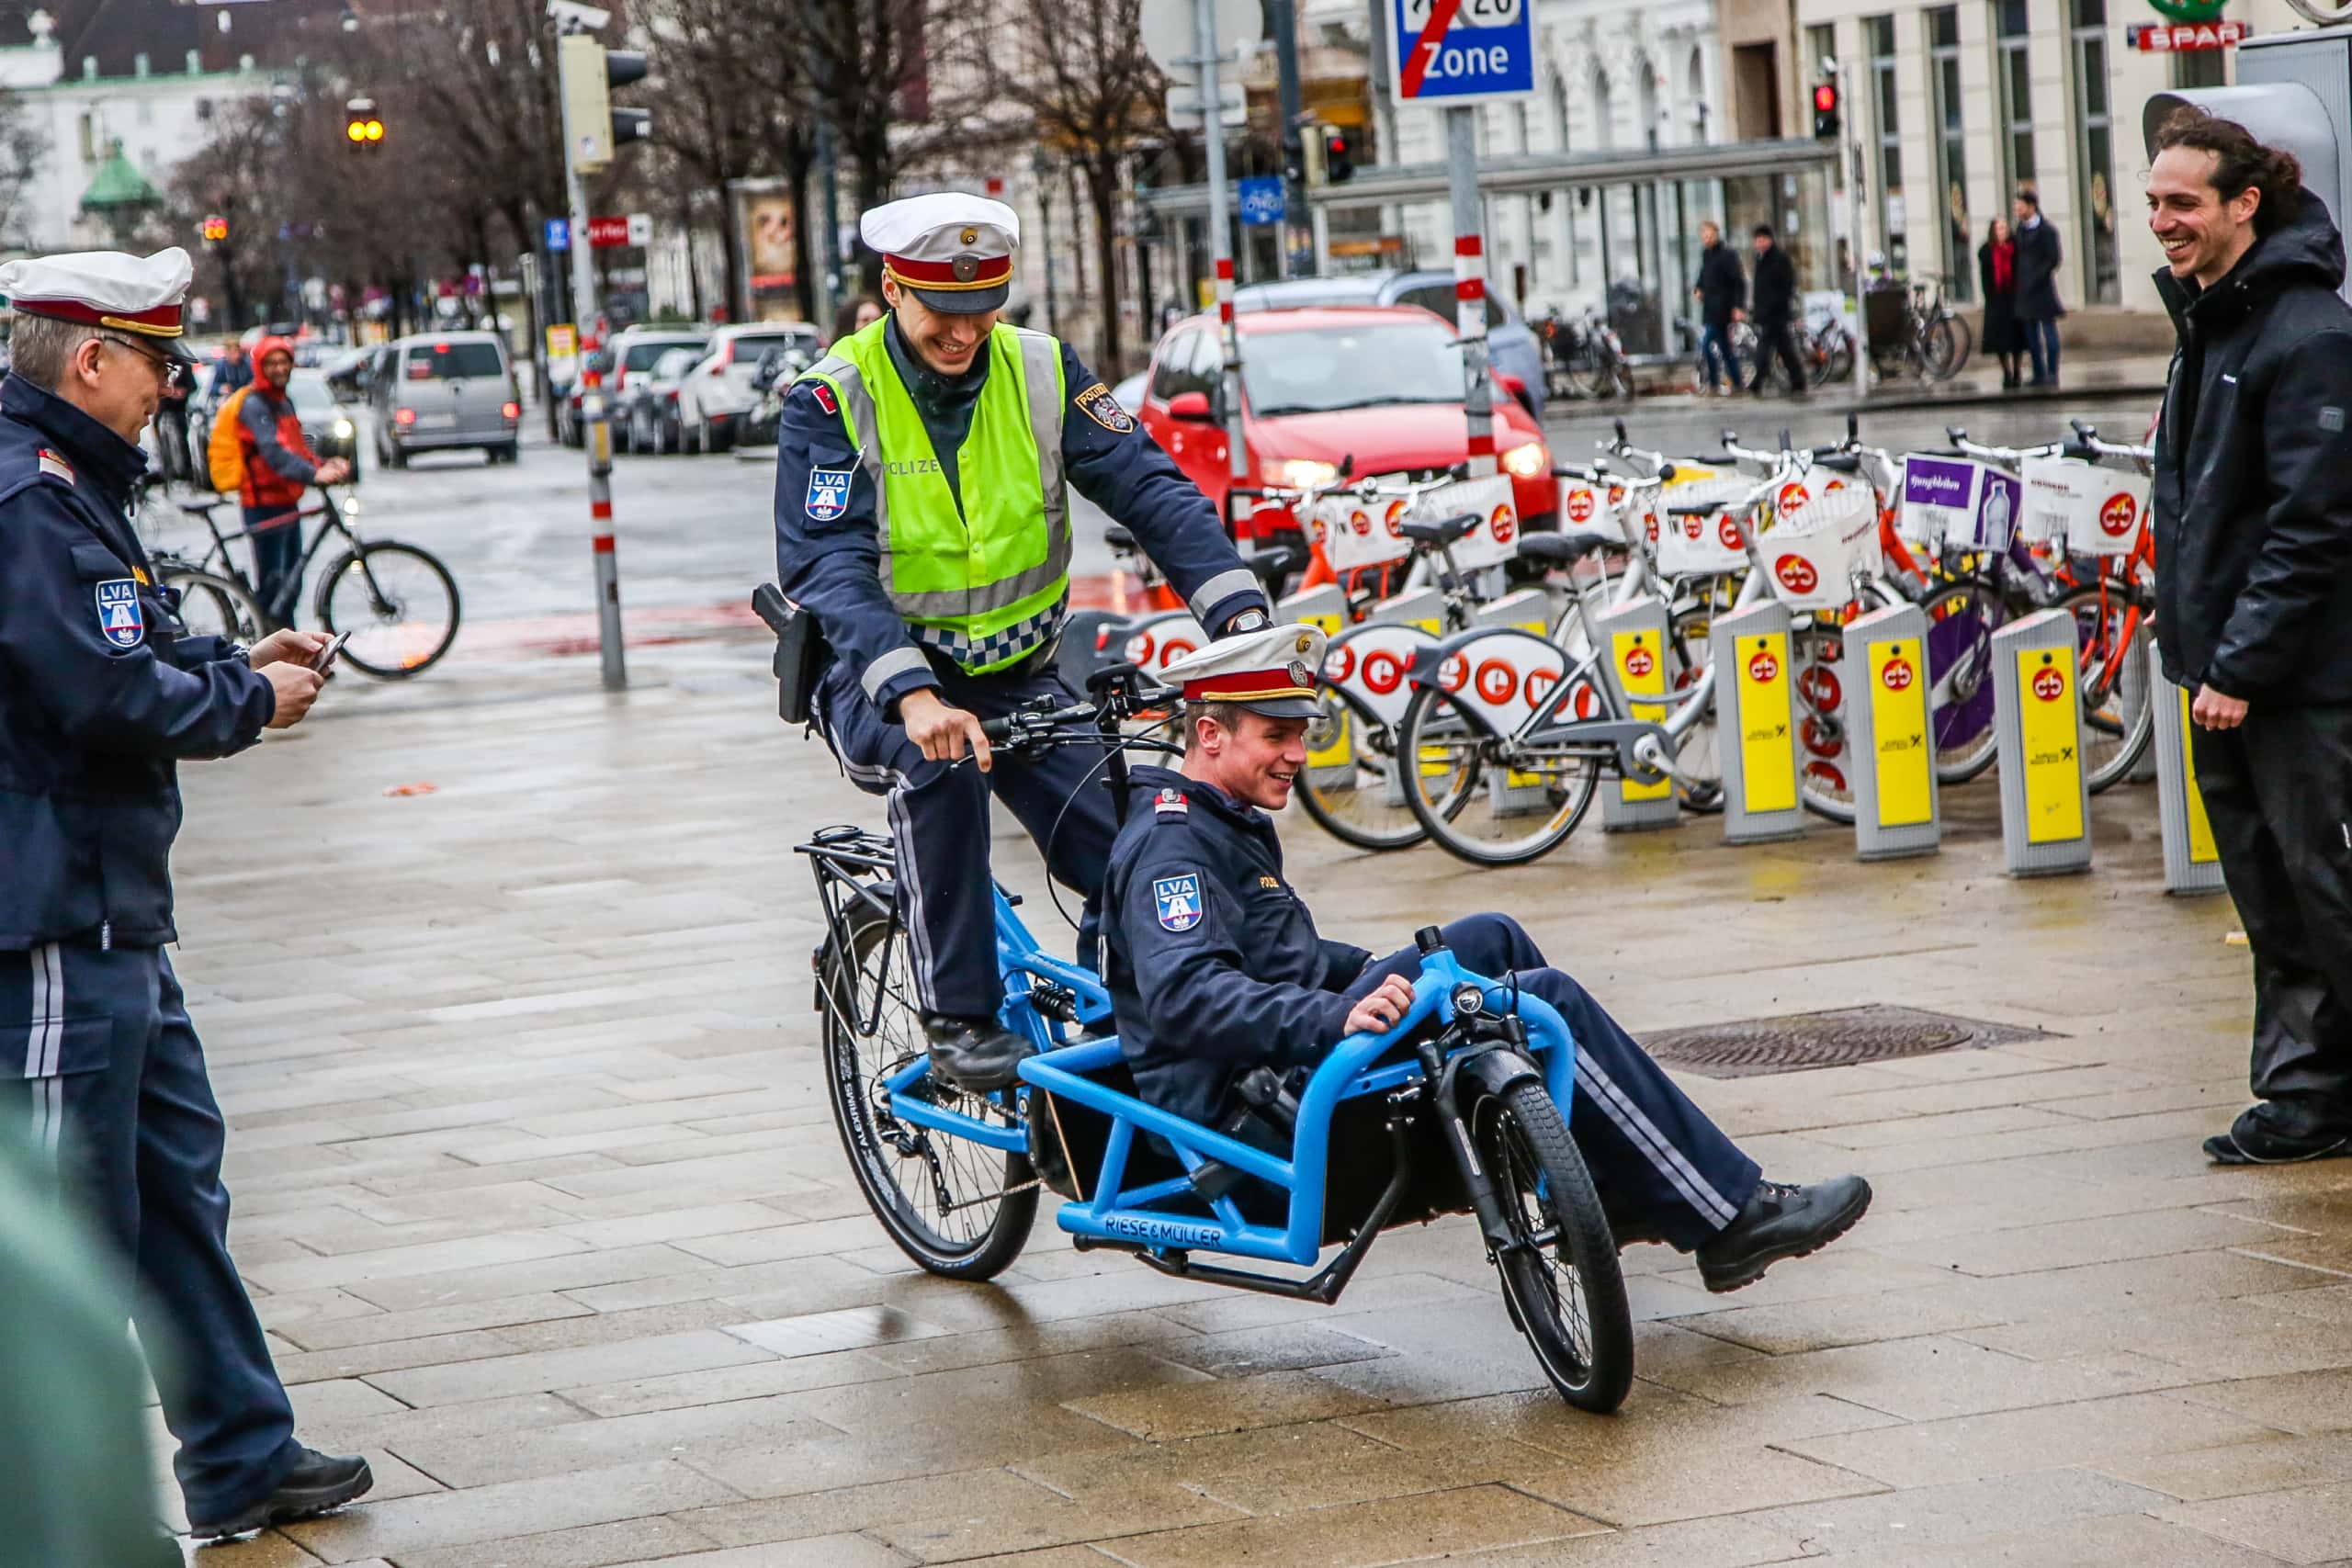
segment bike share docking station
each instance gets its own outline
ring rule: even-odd
[[[1662,701],[1669,691],[1668,608],[1662,600],[1645,597],[1598,612],[1591,618],[1605,658],[1604,666],[1628,716],[1640,721],[1663,722],[1669,712]],[[1679,826],[1681,812],[1671,778],[1661,775],[1650,783],[1628,775],[1604,784],[1600,793],[1605,832],[1645,831]]]
[[[2091,861],[2086,779],[2081,754],[2082,719],[2077,663],[2077,626],[2072,614],[2053,608],[2030,614],[1998,629],[1992,638],[2003,840],[2007,873],[2018,877],[2086,871]]]
[[[1732,844],[1759,843],[1796,838],[1804,831],[1804,815],[1798,791],[1798,754],[1792,698],[1791,611],[1778,602],[1766,602],[1716,618],[1711,631],[1713,667],[1731,675],[1726,682],[1719,673],[1716,691],[1718,750],[1723,775],[1724,840]]]
[[[2159,653],[2152,641],[2145,650],[2145,670],[2153,702],[2154,740],[2147,752],[2153,760],[2157,785],[2165,888],[2168,894],[2189,896],[2226,891],[2217,848],[2193,767],[2191,749],[2190,694],[2164,676]]]
[[[1927,622],[1922,609],[1903,603],[1866,614],[1845,626],[1839,677],[1847,694],[1843,708],[1849,734],[1857,853],[1865,862],[1936,852],[1939,848],[1939,793],[1933,763],[1925,647]]]

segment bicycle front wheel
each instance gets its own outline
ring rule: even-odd
[[[829,939],[818,961],[824,1004],[824,1072],[833,1116],[860,1191],[893,1242],[918,1266],[935,1275],[971,1280],[989,1280],[1012,1263],[1025,1246],[1040,1199],[1027,1157],[897,1120],[883,1082],[927,1053],[915,1000],[907,933],[895,916],[858,905],[844,919],[846,944]],[[1005,1126],[1017,1125],[1014,1116],[997,1100],[967,1094],[935,1076],[925,1076],[908,1091],[941,1107]]]
[[[319,583],[316,615],[329,633],[352,632],[342,657],[367,674],[386,679],[408,677],[428,668],[447,653],[459,626],[459,595],[453,577],[438,558],[416,546],[372,541],[335,560]]]
[[[1508,1305],[1555,1389],[1574,1407],[1602,1415],[1617,1409],[1630,1390],[1634,1367],[1634,1330],[1616,1246],[1594,1184],[1560,1111],[1542,1084],[1523,1081],[1473,1108],[1477,1141],[1494,1181],[1512,1241],[1494,1255]]]
[[[1317,695],[1322,713],[1306,732],[1307,763],[1298,781],[1297,800],[1316,824],[1352,847],[1376,851],[1401,849],[1420,842],[1427,835],[1408,803],[1398,773],[1396,728],[1381,720],[1360,700],[1329,682],[1319,682]]]
[[[1479,865],[1510,865],[1532,863],[1552,851],[1575,829],[1594,798],[1601,767],[1596,759],[1538,744],[1511,758],[1484,720],[1439,686],[1418,687],[1397,727],[1396,747],[1404,797],[1413,815],[1433,840],[1462,860]],[[1598,695],[1577,691],[1566,707],[1580,716],[1598,706]]]
[[[162,566],[159,570],[159,586],[177,592],[179,617],[192,636],[216,636],[232,642],[250,645],[266,634],[266,623],[258,604],[242,585],[227,577],[185,566]]]
[[[1924,606],[1928,626],[1926,654],[1931,688],[1931,727],[1938,782],[1946,784],[1962,784],[1980,775],[1996,761],[1998,736],[1995,719],[1992,637],[2008,619],[2007,604],[1996,585],[1979,579],[1963,579],[1932,590]]]
[[[2129,776],[2149,744],[2153,731],[2153,692],[2146,663],[2150,625],[2146,613],[2134,607],[2127,592],[2117,586],[2090,585],[2068,593],[2057,606],[2074,618],[2077,633],[2078,684],[2082,711],[2082,756],[2088,790],[2098,794]]]

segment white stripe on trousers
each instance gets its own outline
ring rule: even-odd
[[[1591,1059],[1589,1054],[1577,1052],[1576,1072],[1604,1112],[1700,1213],[1720,1224],[1728,1224],[1739,1211],[1713,1188],[1689,1160]]]
[[[51,942],[28,953],[30,1005],[23,1077],[29,1080],[32,1113],[31,1133],[35,1146],[54,1160],[62,1124],[62,1084],[60,1076],[65,1001],[61,944]]]
[[[907,933],[911,951],[918,1001],[926,1011],[939,1011],[933,980],[933,961],[925,918],[924,904],[910,815],[904,807],[904,795],[909,785],[904,773],[889,770],[895,784],[888,799],[887,814],[891,824],[898,862],[897,873],[901,895],[905,901]]]

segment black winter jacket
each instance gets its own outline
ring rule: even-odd
[[[1700,297],[1702,321],[1709,326],[1720,328],[1729,325],[1735,312],[1746,305],[1747,279],[1736,252],[1726,243],[1719,241],[1703,252],[1695,290]]]
[[[1751,311],[1759,327],[1784,325],[1793,320],[1797,291],[1797,279],[1793,265],[1783,249],[1776,243],[1757,256],[1753,276],[1753,303]]]
[[[2152,506],[2156,551],[2156,636],[2167,676],[2193,689],[2199,682],[2256,704],[2352,703],[2352,310],[2336,293],[2346,271],[2342,238],[2319,202],[2305,192],[2299,210],[2210,289],[2158,273],[2155,279],[2180,336],[2157,431]]]
[[[2020,321],[2055,320],[2065,313],[2056,290],[2056,275],[2063,260],[2063,247],[2055,227],[2045,218],[2030,225],[2018,225],[2014,231],[2015,316]]]

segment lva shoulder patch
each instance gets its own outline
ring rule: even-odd
[[[1163,788],[1156,794],[1153,804],[1156,814],[1162,818],[1188,819],[1189,810],[1188,796],[1174,788]]]
[[[1136,427],[1135,418],[1119,404],[1106,385],[1099,381],[1079,394],[1074,400],[1078,408],[1102,427],[1119,434],[1131,434]]]

